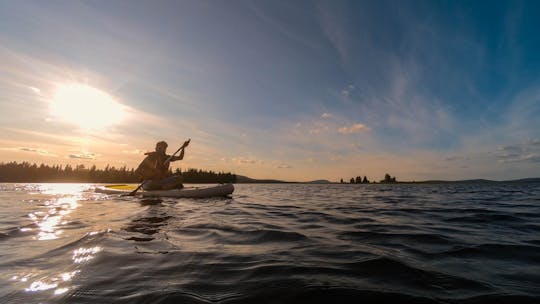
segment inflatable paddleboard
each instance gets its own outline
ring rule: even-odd
[[[234,190],[233,184],[222,184],[209,186],[191,187],[185,187],[181,189],[163,190],[157,190],[149,191],[139,190],[136,195],[146,197],[165,197],[188,198],[202,198],[226,196],[231,195]],[[107,185],[96,187],[95,192],[107,194],[127,194],[136,189],[138,185],[131,185],[123,184],[121,185]]]

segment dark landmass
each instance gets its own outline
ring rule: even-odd
[[[137,183],[141,182],[134,169],[129,169],[124,166],[119,168],[112,166],[107,166],[103,169],[99,169],[94,166],[87,168],[83,165],[78,165],[74,167],[70,165],[55,165],[51,166],[43,164],[39,165],[26,162],[21,163],[12,162],[8,163],[0,163],[0,182],[27,182],[31,183],[52,182],[72,182],[95,183]],[[208,171],[190,168],[184,171],[176,169],[174,173],[182,175],[185,183],[232,183],[236,182],[236,175],[231,173]],[[170,171],[171,175],[174,172]]]
[[[74,167],[67,165],[63,166],[57,165],[52,166],[43,164],[39,165],[27,162],[19,163],[15,162],[3,163],[0,163],[0,182],[77,182],[100,183],[138,183],[140,181],[134,172],[133,168],[107,166],[103,169],[99,169],[94,166],[87,168],[83,165],[78,165]],[[350,184],[343,182],[334,182],[324,179],[320,179],[303,182],[296,182],[271,179],[256,179],[231,173],[208,171],[191,168],[183,171],[177,168],[174,173],[183,175],[185,183],[292,183],[315,184],[333,184],[337,183]],[[412,181],[396,181],[396,178],[386,174],[384,179],[377,183],[370,182],[366,177],[362,178],[351,178],[351,184],[427,184],[458,183],[479,184],[502,183],[540,183],[540,178],[526,178],[520,179],[499,181],[483,179],[457,180],[452,181],[442,180]]]
[[[523,178],[525,179],[507,180],[497,181],[493,180],[481,179],[459,180],[454,181],[438,180],[433,180],[414,182],[401,182],[404,183],[421,183],[426,184],[449,183],[467,183],[471,184],[472,183],[479,184],[502,183],[533,183],[540,182],[540,178]]]
[[[315,180],[311,181],[303,182],[291,181],[287,181],[271,179],[256,179],[245,176],[240,175],[236,175],[236,183],[293,183],[314,184],[332,184],[332,182],[328,180],[324,179]]]
[[[255,179],[240,175],[236,175],[236,183],[293,183],[291,182],[283,181],[279,180],[269,179]]]
[[[329,184],[333,183],[327,180],[322,179],[320,180],[316,180],[307,182],[307,183],[314,184]]]
[[[523,178],[525,179],[511,180],[507,182],[524,183],[540,183],[540,178]]]

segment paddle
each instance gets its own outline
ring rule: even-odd
[[[184,142],[182,146],[177,150],[168,158],[165,160],[164,164],[166,164],[170,162],[175,155],[189,145],[191,139],[188,139],[188,140]],[[147,181],[146,180],[142,182],[136,189],[129,193],[122,196],[134,196],[143,186]]]

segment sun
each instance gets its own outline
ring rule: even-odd
[[[74,124],[84,129],[101,129],[121,122],[125,115],[124,107],[113,99],[110,95],[100,90],[85,84],[72,84],[59,86],[54,96],[50,105],[50,109],[53,116],[66,122]]]

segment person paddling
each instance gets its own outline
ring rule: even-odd
[[[181,175],[169,175],[169,168],[170,162],[181,160],[184,158],[184,150],[189,144],[191,140],[187,140],[172,156],[166,154],[166,150],[168,145],[165,141],[161,141],[156,144],[154,152],[145,153],[146,157],[139,165],[135,172],[143,182],[142,187],[145,190],[168,190],[172,189],[183,188],[183,179]],[[180,151],[181,151],[179,156],[174,155]]]

